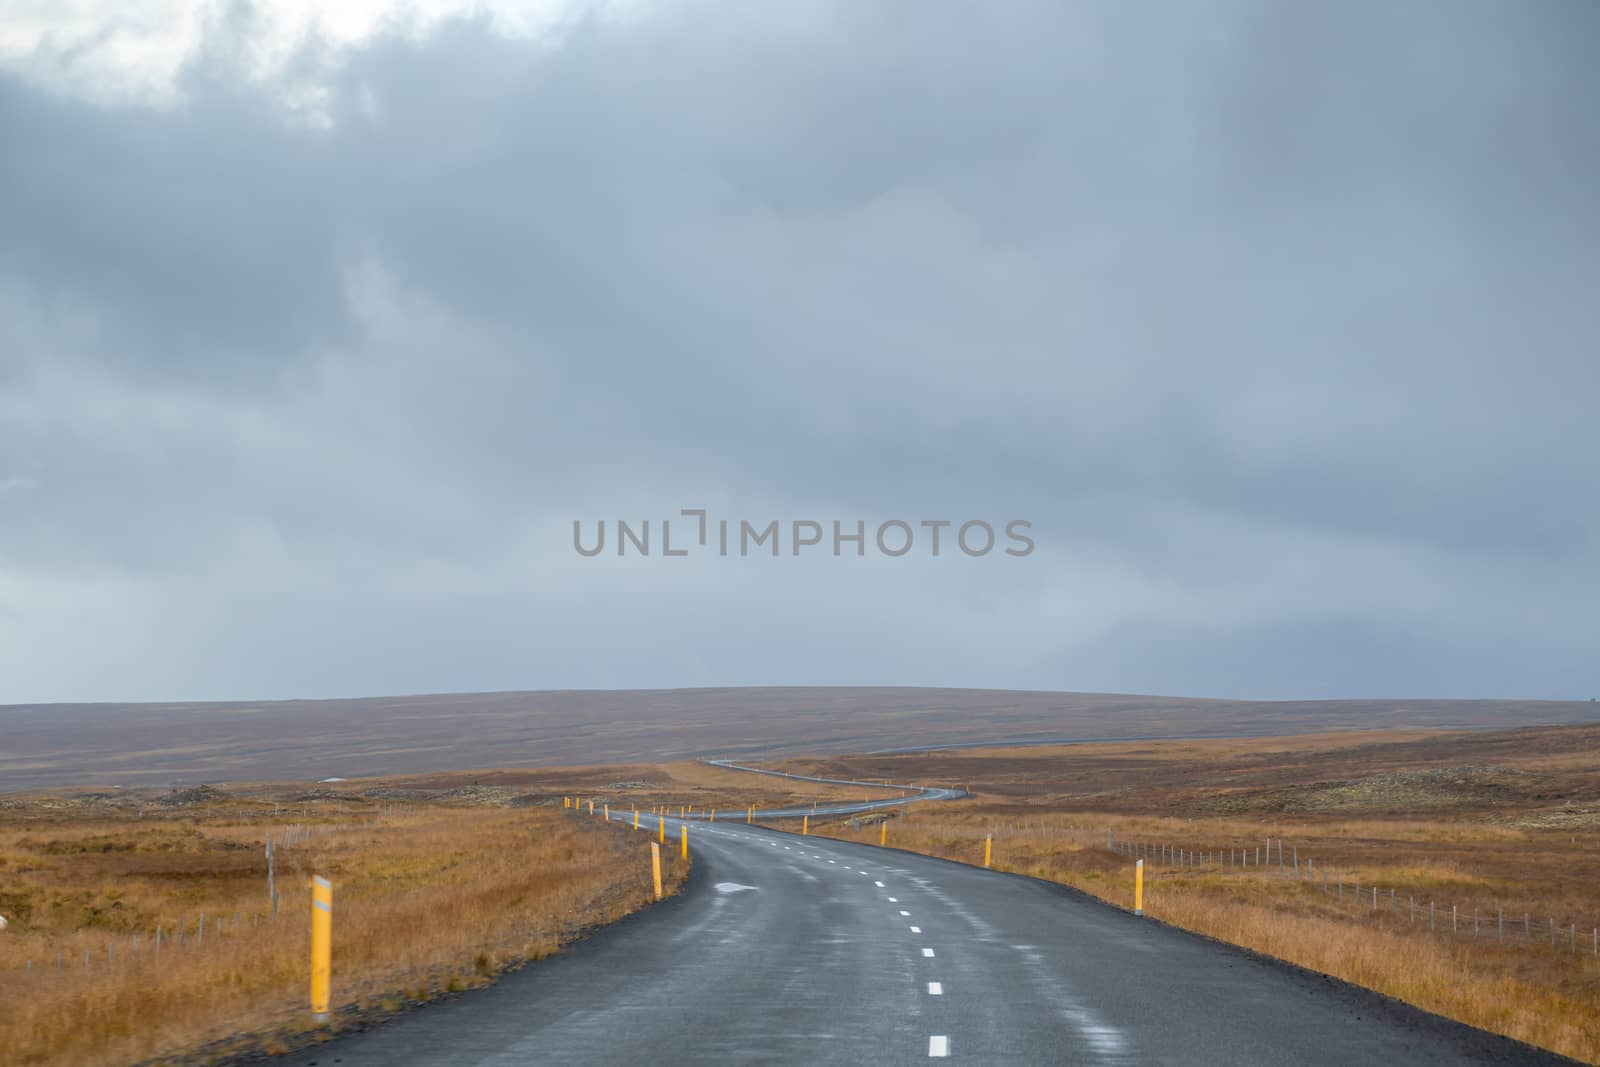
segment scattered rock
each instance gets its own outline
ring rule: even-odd
[[[158,799],[157,803],[170,807],[180,807],[213,802],[227,798],[229,794],[210,785],[203,784],[192,788],[174,790]]]
[[[440,799],[467,803],[474,806],[510,806],[518,795],[507,789],[475,784],[447,790],[439,795]]]
[[[1187,806],[1204,813],[1239,813],[1270,812],[1288,814],[1442,811],[1537,799],[1542,776],[1498,766],[1475,765],[1388,772],[1343,782],[1308,783],[1302,786],[1229,790]]]

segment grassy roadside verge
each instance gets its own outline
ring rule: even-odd
[[[0,997],[6,1005],[6,1025],[0,1028],[0,1063],[81,1067],[104,1064],[212,1062],[252,1049],[280,1052],[416,1001],[482,984],[507,968],[550,954],[591,928],[638,910],[653,900],[648,853],[639,834],[561,811],[559,797],[519,807],[491,807],[459,802],[353,805],[335,797],[302,797],[286,826],[282,801],[201,793],[171,810],[79,808],[11,801],[0,814],[0,909],[11,925],[0,937]],[[316,871],[335,883],[334,1022],[315,1031],[306,1016],[309,880]],[[274,919],[267,901],[263,837],[273,834],[280,912]],[[680,886],[688,870],[669,849],[663,873],[670,892]]]

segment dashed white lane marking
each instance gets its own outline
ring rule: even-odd
[[[892,903],[899,903],[898,898],[891,896],[886,899]]]
[[[851,870],[852,869],[851,865],[845,865],[844,864],[843,869],[847,870]]]
[[[929,995],[939,996],[943,994],[942,983],[935,981],[930,981],[927,985]]]
[[[732,882],[719,882],[714,887],[717,892],[721,894],[729,894],[747,891],[756,891],[758,887]]]
[[[901,909],[898,913],[903,917],[908,917],[911,913],[907,910]]]
[[[836,861],[832,859],[828,860],[829,864],[833,864],[837,862]]]
[[[883,881],[874,881],[875,886],[879,888],[885,888]]]
[[[913,925],[909,927],[910,932],[920,934],[922,931],[920,926]]]
[[[934,949],[927,947],[921,949],[923,957],[927,958],[931,958],[935,956]]]
[[[928,1056],[933,1057],[949,1057],[950,1044],[948,1036],[942,1035],[931,1035],[929,1039],[929,1049]]]

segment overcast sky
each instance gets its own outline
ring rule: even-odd
[[[451,690],[791,683],[964,685],[1252,696],[1600,696],[1600,5],[1588,0],[1388,3],[950,3],[352,4],[319,18],[316,5],[24,1],[0,12],[0,702],[327,696]],[[686,508],[784,526],[781,555],[661,557],[659,522]],[[920,520],[1031,521],[1031,555],[930,553]],[[656,526],[650,557],[577,554],[571,526],[623,518]],[[868,552],[789,551],[789,522],[867,522]],[[870,543],[877,524],[896,518],[917,527],[914,551],[890,559]]]

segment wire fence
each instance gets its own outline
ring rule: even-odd
[[[1052,838],[1064,839],[1083,849],[1100,849],[1130,860],[1145,860],[1149,870],[1164,868],[1197,876],[1239,876],[1281,879],[1322,895],[1333,907],[1343,906],[1350,917],[1371,917],[1394,927],[1421,929],[1440,936],[1600,956],[1600,924],[1572,913],[1553,915],[1501,901],[1443,901],[1416,888],[1364,879],[1349,866],[1302,855],[1299,845],[1275,836],[1250,844],[1208,845],[1154,841],[1141,837],[1119,837],[1113,824],[1090,824],[1047,818],[989,821],[980,826],[927,822],[905,815],[902,825],[937,838],[964,838],[978,844],[991,835],[999,847],[1009,835],[1047,842]]]
[[[103,936],[76,930],[44,945],[45,952],[39,957],[12,961],[8,969],[13,972],[64,973],[71,971],[92,971],[144,962],[159,963],[164,953],[192,952],[220,946],[272,923],[278,912],[275,853],[279,849],[304,845],[316,837],[369,824],[288,824],[264,835],[266,905],[262,911],[234,910],[230,915],[198,910],[192,914],[180,913],[174,921],[156,923],[147,929]]]
[[[1110,824],[1103,827],[1104,847],[1127,859],[1144,859],[1149,866],[1205,873],[1241,872],[1297,880],[1338,901],[1348,901],[1353,911],[1382,915],[1414,927],[1425,924],[1430,932],[1493,938],[1496,942],[1543,946],[1576,953],[1582,947],[1600,956],[1600,925],[1580,921],[1574,916],[1542,916],[1537,922],[1532,911],[1469,904],[1471,921],[1467,924],[1467,909],[1455,902],[1444,903],[1403,886],[1367,883],[1340,867],[1318,866],[1313,856],[1300,857],[1299,847],[1280,838],[1266,837],[1261,844],[1196,849],[1182,844],[1117,838]],[[1101,829],[1069,824],[1068,833],[1078,841],[1100,843]]]

